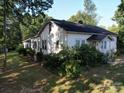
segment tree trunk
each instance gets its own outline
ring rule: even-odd
[[[3,29],[4,41],[4,62],[3,67],[6,68],[7,58],[7,53],[6,48],[7,50],[6,45],[6,0],[4,0],[4,12],[3,10],[4,14],[3,17],[4,15],[4,23],[3,21],[4,24]]]

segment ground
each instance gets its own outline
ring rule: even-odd
[[[123,65],[124,60],[124,56],[122,56],[115,61],[117,62],[113,64],[109,64],[97,67],[91,68],[87,71],[86,69],[82,70],[82,73],[78,79],[68,79],[64,77],[60,77],[55,74],[52,73],[44,68],[38,64],[31,61],[32,60],[27,60],[27,58],[20,56],[15,52],[12,52],[8,54],[8,58],[7,63],[8,68],[7,68],[6,72],[0,72],[0,93],[124,93],[124,63]],[[2,55],[0,55],[0,68],[2,65]]]

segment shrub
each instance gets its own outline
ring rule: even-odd
[[[55,70],[60,72],[60,74],[65,75],[67,75],[69,77],[77,77],[79,75],[80,71],[80,67],[83,66],[89,66],[87,67],[91,66],[92,67],[98,64],[104,63],[107,62],[107,56],[106,56],[97,50],[96,49],[96,48],[86,45],[82,45],[81,47],[77,47],[77,46],[73,48],[66,48],[61,51],[57,54],[52,54],[48,55],[45,57],[46,61],[45,66],[51,68],[49,69]]]
[[[44,66],[48,67],[53,70],[59,70],[57,69],[61,66],[60,65],[59,59],[57,54],[49,54],[51,55],[47,55],[45,58],[46,62],[44,65]]]
[[[27,48],[26,50],[26,54],[27,54],[32,57],[34,56],[35,51],[30,48]]]
[[[3,53],[3,48],[0,44],[0,54]]]
[[[94,66],[101,63],[105,62],[104,58],[105,58],[104,54],[100,52],[97,50],[95,50],[97,49],[91,46],[86,45],[82,45],[81,47],[77,49],[79,52],[79,58],[81,58],[80,61],[81,59],[81,64],[89,66]]]
[[[26,55],[27,54],[26,50],[23,46],[23,45],[20,44],[17,48],[16,50],[19,54]]]
[[[65,74],[67,77],[74,78],[78,77],[81,71],[81,66],[79,61],[75,60],[68,60],[70,61],[65,61],[63,65],[65,67],[63,67],[65,71]]]
[[[37,59],[39,62],[43,61],[43,53],[42,52],[38,52],[37,55]]]

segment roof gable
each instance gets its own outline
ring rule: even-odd
[[[105,29],[101,28],[97,26],[88,25],[84,24],[75,23],[66,21],[64,20],[60,20],[52,19],[53,22],[62,28],[66,31],[79,32],[91,33],[102,34],[107,35],[111,34],[112,35],[116,35],[116,34],[109,31]]]
[[[88,25],[84,24],[75,23],[63,20],[61,20],[51,19],[50,21],[45,24],[44,25],[34,37],[38,37],[42,32],[47,25],[52,23],[53,22],[58,26],[64,29],[65,31],[70,32],[70,31],[73,32],[79,32],[92,33],[97,34],[112,35],[116,35],[116,34],[105,29],[101,28],[97,26]]]

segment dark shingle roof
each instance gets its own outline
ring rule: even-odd
[[[88,41],[92,40],[99,40],[99,41],[103,40],[106,36],[107,35],[93,35],[86,40],[90,40]]]
[[[79,32],[93,33],[100,34],[109,35],[110,34],[115,35],[117,34],[108,31],[108,30],[95,26],[88,25],[84,24],[75,23],[66,21],[64,20],[60,20],[52,19],[53,22],[62,28],[66,31]]]

